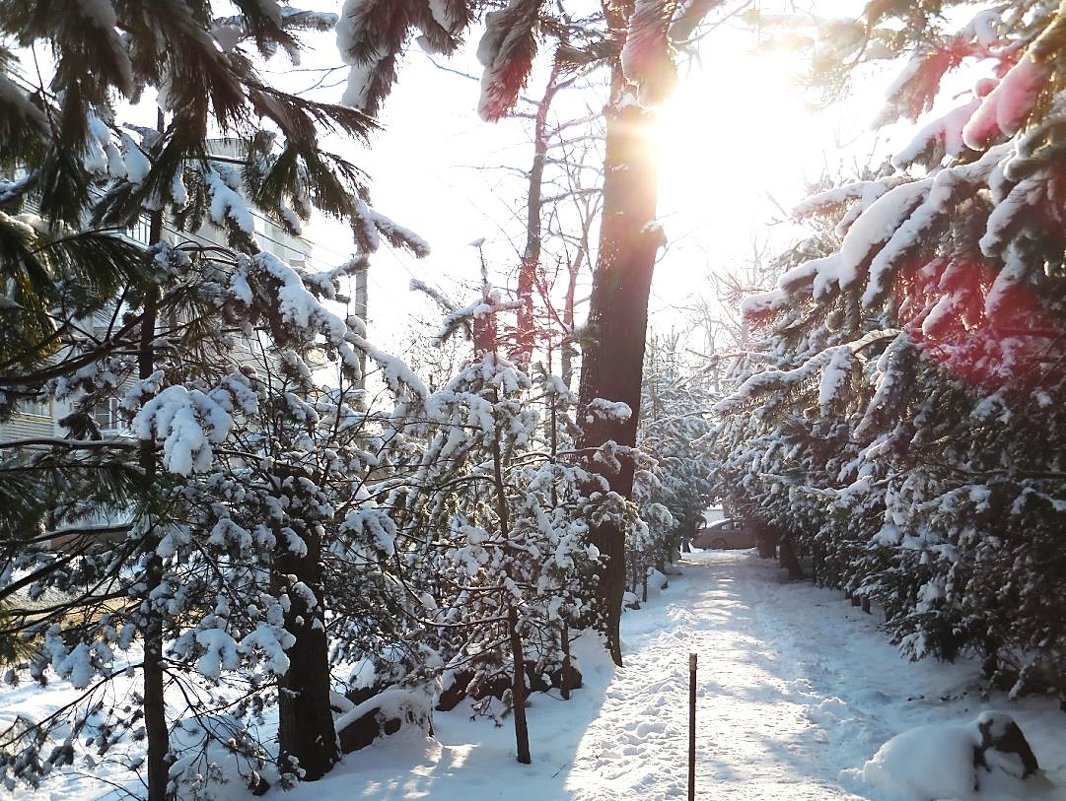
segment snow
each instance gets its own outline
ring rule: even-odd
[[[632,415],[632,411],[627,403],[611,401],[603,398],[595,398],[588,404],[588,421],[592,423],[595,419],[621,421],[628,420]]]
[[[889,798],[905,801],[921,801],[925,799],[1060,798],[1046,777],[1038,773],[1027,781],[1027,770],[1020,755],[987,750],[981,757],[983,764],[975,764],[975,754],[982,745],[982,728],[986,727],[993,737],[1001,736],[1014,721],[1008,714],[985,711],[972,721],[953,721],[929,724],[905,731],[886,742],[855,776],[885,792]]]
[[[899,185],[880,195],[857,217],[848,230],[838,252],[803,263],[786,272],[779,280],[777,290],[750,298],[743,305],[744,314],[751,315],[784,307],[788,295],[809,286],[814,299],[818,300],[830,294],[835,284],[841,291],[858,281],[872,254],[894,238],[893,247],[884,249],[894,255],[909,244],[899,230],[918,206],[927,198],[933,179],[924,179]],[[886,261],[887,252],[878,253],[879,260]]]
[[[428,717],[431,712],[430,699],[420,692],[398,688],[390,688],[347,710],[336,719],[335,724],[338,731],[355,722],[365,715],[379,709],[383,715],[390,718],[413,719],[422,719]]]
[[[994,9],[987,9],[978,13],[967,26],[966,30],[971,33],[976,41],[987,48],[999,43],[1001,35],[998,29],[1001,17]]]
[[[197,663],[197,670],[204,675],[216,679],[220,678],[222,669],[231,670],[236,669],[239,663],[237,644],[228,633],[219,629],[208,629],[199,631],[195,635],[196,643],[203,648],[204,652]]]
[[[1040,93],[1046,85],[1052,68],[1050,60],[1038,62],[1028,53],[1006,73],[995,88],[984,97],[981,105],[964,127],[962,133],[964,141],[970,147],[978,151],[999,138],[1001,134],[1012,135],[1017,132],[1032,109]]]
[[[371,60],[363,63],[357,62],[351,64],[347,84],[340,102],[344,105],[359,109],[366,109],[368,105],[370,84],[375,70],[380,59],[371,58]]]
[[[620,62],[623,73],[630,82],[643,88],[646,83],[662,77],[655,73],[669,68],[670,62],[667,38],[667,30],[675,4],[663,3],[659,0],[636,0],[630,15],[625,41],[620,56]],[[655,100],[654,95],[647,97],[643,91],[641,99]]]
[[[206,180],[211,199],[211,204],[209,212],[211,221],[218,226],[224,228],[228,227],[227,221],[248,236],[252,236],[254,232],[254,222],[251,212],[247,206],[244,199],[214,167],[206,174]]]
[[[801,214],[811,214],[826,205],[858,199],[844,219],[854,217],[837,252],[803,262],[781,275],[776,290],[747,298],[741,306],[745,315],[755,316],[786,307],[791,299],[807,291],[816,302],[848,288],[866,275],[868,279],[862,298],[863,305],[870,307],[882,299],[897,269],[904,260],[912,255],[928,232],[961,196],[990,181],[1013,150],[1009,142],[990,148],[975,161],[947,167],[929,177],[895,185],[882,194],[870,191],[861,183],[824,193],[798,208]],[[994,230],[1001,230],[1014,212],[1023,207],[1020,199],[1003,212]],[[990,221],[990,232],[981,242],[986,250],[997,245]],[[856,207],[862,210],[855,216]]]
[[[295,641],[295,637],[288,632],[276,625],[260,623],[257,628],[243,638],[239,645],[239,650],[244,653],[256,653],[262,661],[263,666],[270,672],[277,675],[284,675],[289,667],[289,657],[284,653],[286,649],[291,647]]]
[[[117,31],[118,20],[114,6],[109,0],[80,0],[77,4],[81,17],[97,28],[102,36],[91,38],[94,42],[108,49],[112,64],[118,70],[119,90],[128,97],[133,91],[132,65],[126,48]]]
[[[962,801],[1066,801],[1066,718],[1053,700],[1033,697],[1011,702],[996,692],[986,701],[980,693],[979,666],[962,660],[954,664],[906,662],[877,629],[878,619],[848,605],[840,594],[805,582],[783,583],[777,566],[748,552],[708,552],[688,554],[664,591],[655,583],[644,609],[626,612],[621,623],[625,668],[613,667],[599,644],[586,635],[574,644],[585,686],[564,702],[557,693],[532,695],[529,716],[533,764],[517,764],[510,719],[498,726],[487,716],[474,714],[469,702],[433,717],[433,736],[413,725],[347,757],[328,777],[285,794],[287,801],[415,801],[477,801],[502,797],[543,801],[662,801],[686,797],[689,653],[697,654],[696,798],[729,801],[910,801],[953,798]],[[135,784],[118,759],[98,763],[89,782],[79,756],[68,773],[20,796],[28,801],[97,799],[106,783]],[[977,725],[985,721],[995,735],[1005,728],[1004,711],[1020,725],[1043,771],[1022,781],[1016,755],[985,751],[988,768],[975,773],[973,753]],[[0,725],[18,713],[36,715],[56,708],[71,696],[69,684],[54,681],[45,692],[31,685],[4,689],[0,702]],[[398,688],[354,708],[349,703],[338,722],[354,720],[377,706],[410,719],[426,712],[426,698]],[[286,640],[281,632],[265,624],[236,647],[263,653],[269,670],[284,669]],[[225,634],[204,632],[198,636],[209,652],[200,669],[234,658]],[[220,801],[247,798],[241,781],[214,788]],[[68,660],[72,669],[88,664],[89,653]],[[975,794],[971,781],[976,775],[982,789]]]
[[[978,109],[982,101],[977,98],[955,108],[925,125],[915,136],[910,144],[898,151],[892,158],[893,165],[901,169],[918,160],[925,154],[932,152],[954,158],[966,152],[966,143],[963,137],[963,128]],[[939,158],[928,160],[934,164]]]
[[[481,91],[478,106],[478,113],[484,121],[496,121],[505,115],[514,104],[518,87],[514,85],[514,74],[526,71],[537,49],[535,32],[537,21],[535,4],[524,3],[519,0],[512,0],[504,10],[487,12],[484,16],[485,29],[477,46],[476,57],[484,69],[481,80]]]
[[[213,455],[211,444],[219,444],[228,436],[233,421],[218,395],[205,393],[199,389],[189,390],[182,385],[169,386],[146,403],[133,420],[132,431],[141,440],[163,439],[163,464],[169,472],[187,476],[208,469]]]
[[[376,51],[359,54],[355,52],[357,44],[364,33],[356,24],[357,15],[365,13],[364,4],[366,0],[345,0],[335,27],[337,48],[344,62],[350,66],[347,84],[340,103],[354,108],[363,109],[367,108],[373,75],[383,56]]]
[[[151,171],[151,162],[141,149],[127,133],[121,135],[123,162],[121,172],[132,184],[141,185]]]
[[[12,81],[0,73],[0,102],[8,113],[14,112],[37,129],[38,133],[43,134],[47,129],[47,121],[43,113],[31,102],[26,94]]]
[[[453,8],[444,0],[429,0],[429,7],[434,20],[445,29],[453,33],[458,33],[462,20],[457,15],[453,13]]]
[[[819,389],[819,407],[828,408],[836,399],[838,393],[847,383],[851,376],[855,358],[850,348],[845,346],[832,349],[832,354],[822,376]]]
[[[280,28],[282,25],[282,10],[277,1],[278,0],[254,0],[254,4],[258,7],[258,13],[269,19],[272,23]]]
[[[789,370],[766,370],[752,375],[732,394],[716,404],[712,409],[716,414],[725,415],[750,402],[758,394],[770,388],[795,386],[811,380],[822,372],[823,378],[819,389],[820,405],[826,405],[832,401],[833,395],[842,384],[844,365],[851,362],[851,354],[845,355],[840,351],[852,351],[852,345],[844,345],[819,352],[795,369]],[[832,363],[832,370],[828,369]]]
[[[370,207],[361,199],[357,197],[353,200],[355,214],[359,221],[359,225],[366,238],[371,251],[376,251],[380,246],[380,236],[383,235],[394,247],[406,247],[420,258],[429,255],[430,247],[428,243],[412,231],[398,224]],[[360,107],[358,103],[344,101],[346,105]]]

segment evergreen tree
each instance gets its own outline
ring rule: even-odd
[[[448,314],[443,337],[470,325],[476,354],[447,384],[429,398],[425,448],[388,503],[397,510],[397,553],[404,563],[407,586],[422,588],[418,626],[411,627],[410,636],[434,652],[430,662],[439,666],[445,677],[444,695],[454,700],[470,694],[486,706],[497,696],[515,723],[518,761],[531,762],[530,739],[525,718],[526,698],[530,690],[558,686],[567,693],[573,684],[569,652],[569,629],[580,620],[589,602],[581,582],[595,566],[597,553],[587,542],[587,516],[598,514],[598,505],[582,493],[588,474],[574,463],[572,449],[561,448],[562,430],[545,430],[538,408],[552,409],[552,425],[564,430],[575,400],[559,379],[539,372],[533,378],[500,354],[495,324],[484,320],[508,309],[486,278],[478,301]]]
[[[266,674],[286,676],[289,655],[321,661],[321,642],[305,646],[266,605],[258,622],[239,580],[261,565],[277,574],[295,552],[263,553],[277,544],[259,537],[221,584],[204,585],[181,558],[210,548],[211,538],[189,505],[198,478],[210,472],[222,443],[255,415],[261,399],[247,343],[270,342],[272,353],[304,371],[307,351],[322,351],[354,375],[369,348],[358,320],[338,318],[321,300],[333,297],[350,264],[325,275],[304,275],[259,248],[248,203],[253,203],[282,228],[296,234],[314,207],[349,221],[361,251],[374,250],[381,237],[424,253],[423,243],[370,208],[361,171],[318,147],[320,129],[362,139],[374,125],[364,114],[345,107],[308,101],[265,84],[255,64],[281,51],[296,59],[300,29],[329,29],[337,18],[262,2],[238,2],[236,16],[216,18],[209,3],[177,1],[5,4],[0,9],[1,154],[8,177],[0,183],[0,263],[5,297],[1,375],[4,415],[25,398],[56,398],[72,405],[63,440],[13,442],[4,448],[2,600],[58,588],[64,598],[41,613],[16,607],[6,619],[5,643],[18,635],[41,646],[30,671],[43,681],[47,667],[86,691],[73,731],[116,732],[143,722],[147,732],[147,792],[154,801],[166,795],[172,758],[164,693],[168,682],[190,683],[184,660],[196,656],[207,676],[238,661],[228,642],[208,634],[239,613],[257,627],[241,653],[263,653]],[[48,721],[20,721],[4,734],[1,761],[5,775],[32,781],[72,757],[72,741],[42,756],[52,716]],[[123,709],[98,706],[101,691],[116,674],[116,652],[143,645],[141,703]],[[321,715],[287,729],[306,742],[285,747],[295,754],[316,741],[332,749],[333,722]],[[118,401],[133,438],[101,434],[93,409]],[[40,82],[23,67],[19,57],[46,48],[52,53],[52,68]],[[122,121],[125,106],[158,105],[154,129]],[[229,247],[202,244],[195,234],[205,224],[225,233]],[[329,695],[323,666],[315,675],[315,698]],[[304,773],[310,779],[329,767],[328,752]],[[221,153],[211,141],[220,135],[240,144]],[[312,559],[292,567],[294,576],[318,568]],[[143,227],[145,248],[125,234]],[[100,734],[104,748],[121,737]],[[101,710],[114,718],[99,724]]]
[[[704,513],[712,499],[711,489],[716,466],[705,441],[711,432],[710,411],[715,399],[704,371],[686,363],[679,346],[680,335],[675,332],[669,336],[650,336],[645,366],[640,428],[638,432],[640,450],[655,462],[654,476],[642,498],[645,505],[658,504],[670,514],[654,533],[648,557],[636,572],[643,577],[650,566],[661,570],[704,523]]]
[[[1016,690],[1063,687],[1054,667],[1064,650],[1061,550],[1052,547],[1065,491],[1061,472],[1060,411],[1063,407],[1063,258],[1060,188],[1062,150],[1055,136],[1062,114],[1064,21],[1057,3],[1003,4],[981,9],[958,31],[928,8],[872,3],[864,23],[868,41],[910,53],[912,59],[891,92],[885,120],[932,111],[913,140],[878,175],[815,195],[798,210],[802,216],[837,219],[834,238],[822,236],[784,272],[775,291],[747,300],[748,317],[766,326],[766,340],[737,392],[719,407],[724,419],[718,435],[727,483],[742,503],[761,510],[811,554],[817,578],[884,607],[891,635],[910,655],[950,658],[966,652],[982,656],[988,678]],[[994,65],[991,75],[979,74],[972,95],[945,113],[939,102],[943,77],[971,59]]]

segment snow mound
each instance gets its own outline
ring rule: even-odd
[[[1061,801],[1066,801],[1066,793],[1054,786],[1039,769],[1028,744],[1014,720],[1004,713],[984,712],[972,721],[928,724],[908,730],[888,740],[860,770],[849,772],[856,778],[881,791],[887,801]]]

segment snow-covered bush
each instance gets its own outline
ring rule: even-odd
[[[887,741],[861,769],[854,772],[855,777],[885,793],[894,801],[931,801],[935,799],[1011,799],[1041,797],[1048,789],[1035,757],[1021,730],[1011,717],[1003,713],[983,712],[973,721],[934,723],[908,730]]]

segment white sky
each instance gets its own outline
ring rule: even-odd
[[[741,271],[756,246],[789,241],[787,226],[768,229],[767,222],[802,198],[806,184],[827,170],[841,173],[845,158],[862,164],[874,141],[868,126],[894,72],[889,69],[844,108],[815,111],[791,77],[797,67],[786,54],[761,47],[756,34],[722,28],[703,39],[698,58],[685,64],[676,94],[663,111],[660,216],[671,244],[657,268],[652,301],[652,325],[661,329],[680,324],[676,310],[695,295],[713,298],[707,272]],[[441,288],[465,303],[469,296],[455,291],[454,279],[477,274],[478,252],[468,244],[484,238],[486,255],[501,273],[512,273],[521,244],[522,185],[498,166],[526,167],[533,156],[527,133],[514,120],[488,125],[476,116],[478,85],[474,80],[434,67],[422,52],[412,52],[401,66],[399,82],[381,114],[387,130],[376,136],[371,153],[351,149],[347,155],[371,174],[375,208],[427,238],[434,252],[424,261],[385,251],[373,257],[370,275],[370,323],[384,345],[394,345],[410,327],[409,314],[424,318],[434,313],[426,302],[406,289],[412,276]],[[309,231],[327,262],[350,255],[346,233],[319,227]],[[476,74],[477,63],[469,52],[443,62],[448,68]],[[329,90],[332,101],[340,97],[343,86]],[[471,32],[468,52],[476,45],[477,30]],[[535,79],[528,88],[531,96],[540,92]]]

